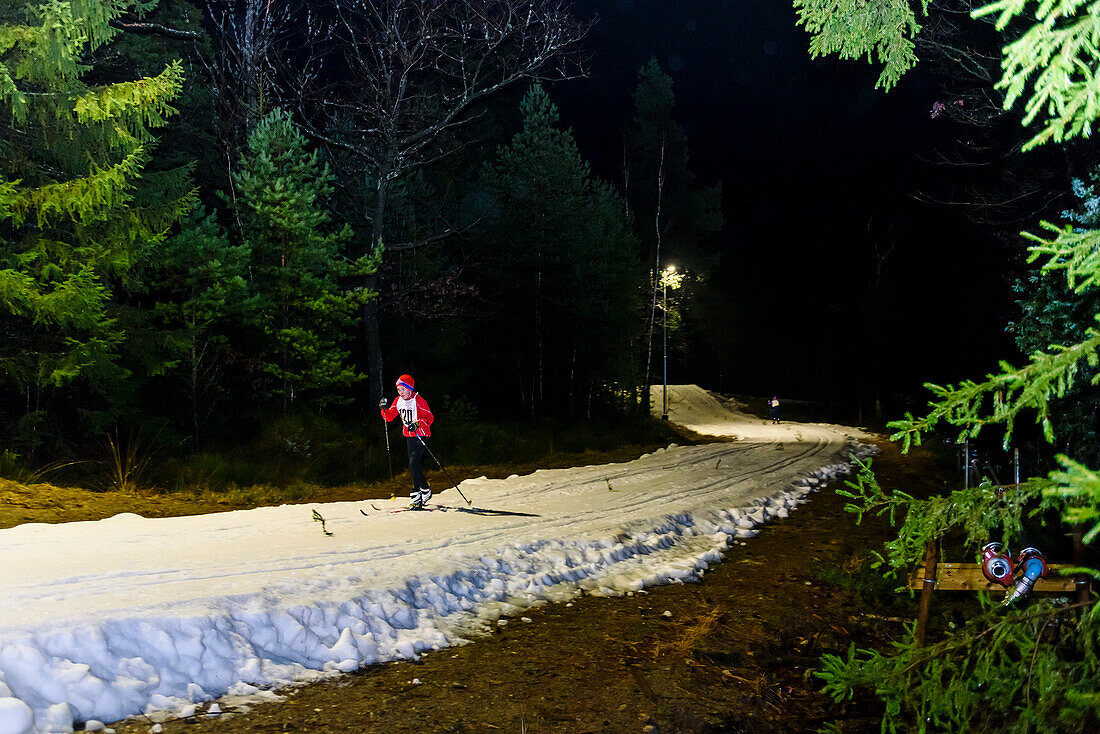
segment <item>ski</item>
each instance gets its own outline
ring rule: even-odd
[[[390,510],[386,510],[371,503],[371,507],[379,513],[392,514],[404,512],[445,511],[449,509],[454,509],[435,504],[431,504],[416,508],[408,507],[402,507]],[[373,516],[360,508],[360,512],[365,516]]]
[[[449,507],[445,509],[461,512],[480,515],[503,516],[534,517],[541,516],[533,513],[494,509],[473,507]]]
[[[457,512],[490,516],[540,517],[537,514],[505,510],[471,507],[446,506],[435,504],[430,504],[419,508],[403,507],[391,510],[386,510],[371,503],[371,507],[379,513],[392,514],[404,512],[424,512],[428,511]],[[367,517],[372,517],[372,514],[360,509],[361,514]]]

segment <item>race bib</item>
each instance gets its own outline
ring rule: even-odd
[[[417,407],[414,394],[413,398],[406,400],[398,398],[396,403],[396,407],[404,423],[408,424],[418,422],[417,414]]]

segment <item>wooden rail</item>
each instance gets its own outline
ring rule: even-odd
[[[920,590],[921,594],[915,637],[919,645],[925,645],[928,621],[930,616],[933,592],[937,590],[945,591],[994,592],[1008,593],[1010,587],[989,582],[985,577],[979,563],[952,563],[940,561],[935,541],[926,545],[925,560],[910,575],[908,585],[910,589]],[[1037,580],[1031,592],[1073,594],[1078,602],[1088,601],[1092,580],[1086,575],[1063,576],[1059,573],[1062,569],[1071,567],[1064,564],[1048,564],[1048,578]]]
[[[980,563],[951,563],[940,561],[935,566],[934,586],[936,591],[966,591],[1007,592],[1009,587],[990,582],[983,576]],[[1036,580],[1032,592],[1071,593],[1077,591],[1077,580],[1072,576],[1060,576],[1059,571],[1070,566],[1059,564],[1048,564],[1049,577]],[[923,562],[911,574],[909,580],[909,588],[917,590],[923,589],[926,575],[926,566]]]

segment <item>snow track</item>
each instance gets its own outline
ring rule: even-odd
[[[730,412],[697,386],[670,386],[670,419],[698,431],[730,439],[709,445],[667,448],[627,463],[541,471],[502,480],[469,479],[461,487],[476,507],[530,513],[536,517],[442,512],[361,515],[365,502],[284,506],[193,517],[150,519],[124,514],[102,521],[52,525],[30,524],[0,531],[0,734],[72,731],[74,722],[109,721],[140,713],[154,716],[194,712],[196,704],[225,694],[258,695],[261,689],[305,681],[462,642],[530,605],[569,599],[583,592],[613,596],[653,585],[694,579],[736,539],[752,536],[757,525],[790,512],[819,481],[847,471],[847,453],[863,435],[853,429],[823,425],[771,423]],[[452,488],[435,494],[441,505],[465,506]],[[325,518],[330,538],[311,517],[315,509]]]

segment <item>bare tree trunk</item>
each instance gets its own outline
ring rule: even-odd
[[[204,61],[212,80],[212,90],[218,102],[219,114],[215,120],[227,149],[232,150],[255,126],[263,115],[275,102],[276,67],[285,61],[279,56],[283,50],[284,31],[293,15],[300,10],[300,0],[282,0],[276,4],[268,0],[244,0],[242,14],[237,3],[212,0],[206,4],[217,45],[215,56]]]
[[[195,449],[200,449],[204,424],[209,418],[215,407],[216,384],[219,373],[215,351],[210,340],[196,336],[198,332],[195,322],[190,322],[189,326],[192,332],[189,348],[189,360],[185,388],[189,404],[192,435]]]
[[[870,320],[868,326],[868,336],[872,338],[881,329],[883,308],[882,295],[884,291],[883,282],[883,272],[885,263],[896,247],[892,226],[888,226],[885,235],[876,236],[873,231],[873,220],[869,219],[867,227],[868,235],[874,248],[874,265],[869,292],[869,308]],[[878,350],[873,350],[868,364],[864,366],[870,368],[870,383],[867,397],[871,402],[871,413],[877,425],[881,425],[883,417],[883,409],[881,395],[881,355]],[[861,415],[864,383],[868,380],[864,378],[861,382]]]
[[[526,405],[527,399],[524,388],[523,367],[521,357],[521,352],[517,349],[515,353],[516,357],[516,372],[518,379],[520,406]]]
[[[630,213],[629,197],[630,195],[630,179],[631,167],[628,138],[625,128],[622,136],[623,154],[623,162],[622,166],[623,182],[623,201],[625,214],[629,217]]]
[[[190,383],[189,387],[194,445],[195,450],[199,448],[200,440],[199,394],[199,362],[200,356],[196,347],[195,339],[192,338],[190,351],[191,355]]]
[[[533,419],[536,413],[536,405],[542,396],[542,367],[543,355],[541,309],[541,248],[537,257],[536,278],[534,293],[534,362],[532,366],[532,386],[530,408],[530,414]]]
[[[571,409],[574,404],[577,372],[577,349],[575,345],[572,351],[572,357],[570,365],[570,371],[568,383],[567,402],[567,408]]]
[[[261,64],[266,54],[266,41],[257,24],[261,14],[258,4],[255,0],[246,4],[245,17],[240,49],[243,73],[241,77],[244,119],[244,129],[246,133],[253,130],[263,112],[263,74]]]
[[[654,221],[655,225],[656,247],[652,281],[653,285],[650,320],[647,342],[647,353],[645,377],[645,400],[649,401],[653,340],[657,307],[657,300],[661,274],[660,264],[661,260],[661,209],[665,176],[664,166],[666,143],[662,140],[660,151],[657,186],[657,203]]]
[[[376,405],[385,391],[383,371],[384,364],[380,338],[381,318],[379,298],[366,300],[363,307],[363,323],[367,353],[368,380],[370,387],[370,405]],[[386,210],[390,168],[388,163],[379,172],[374,214],[371,224],[371,247],[375,247],[379,242],[383,242],[384,230],[384,219]],[[380,276],[376,272],[366,276],[364,284],[368,290],[377,291],[380,284]]]
[[[381,351],[380,332],[380,311],[377,299],[373,299],[366,302],[363,307],[363,325],[366,342],[368,375],[371,394],[371,404],[376,404],[384,393],[383,374],[383,360]],[[377,274],[366,277],[364,285],[370,290],[376,290],[379,282]]]

